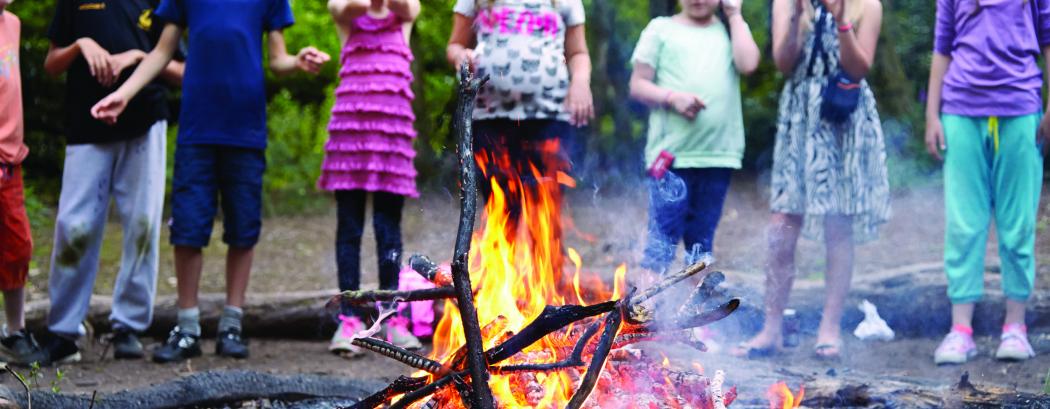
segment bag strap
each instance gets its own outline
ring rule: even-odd
[[[823,7],[817,7],[818,16],[814,30],[814,42],[808,63],[807,74],[811,78],[814,74],[813,70],[817,55],[823,53],[823,41],[824,21],[825,15]]]

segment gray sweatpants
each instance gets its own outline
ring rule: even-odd
[[[111,196],[114,200],[123,226],[123,248],[120,268],[114,285],[111,321],[116,328],[143,332],[151,323],[157,278],[159,237],[165,188],[166,121],[159,121],[152,126],[146,135],[131,140],[104,144],[71,145],[67,147],[51,263],[49,288],[51,307],[49,318],[49,330],[57,335],[74,338],[84,335],[81,323],[86,317],[99,265],[99,257]]]

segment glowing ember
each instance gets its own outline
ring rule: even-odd
[[[799,407],[804,397],[804,386],[800,385],[797,398],[785,382],[781,381],[772,385],[766,393],[770,403],[770,409],[795,409]]]

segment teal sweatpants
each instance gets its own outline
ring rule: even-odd
[[[944,114],[942,118],[947,147],[944,158],[944,173],[946,220],[945,249],[945,268],[948,279],[947,293],[953,304],[975,303],[982,297],[984,284],[984,260],[990,217],[994,215],[999,247],[1003,292],[1009,299],[1023,302],[1028,300],[1034,286],[1035,270],[1034,248],[1037,213],[1042,181],[1042,157],[1035,140],[1040,114],[1012,117],[969,117]]]

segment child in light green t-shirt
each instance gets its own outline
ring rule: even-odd
[[[678,241],[685,241],[688,262],[693,262],[702,254],[711,253],[714,232],[721,214],[732,169],[739,169],[744,151],[744,139],[739,74],[748,75],[758,67],[760,51],[741,12],[740,0],[723,0],[719,12],[719,0],[679,0],[682,11],[676,15],[653,19],[642,33],[632,58],[634,69],[630,85],[632,97],[652,107],[645,153],[647,167],[652,165],[663,150],[675,156],[671,172],[662,178],[681,179],[685,195],[666,194],[665,183],[653,183],[650,194],[650,218],[649,237],[642,264],[644,269],[664,273],[673,260]]]

